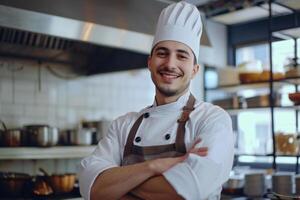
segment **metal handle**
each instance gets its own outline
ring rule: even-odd
[[[0,122],[2,126],[4,129],[4,131],[7,131],[7,128],[5,124],[1,119]]]

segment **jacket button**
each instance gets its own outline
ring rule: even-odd
[[[135,142],[139,143],[141,140],[141,136],[140,138],[139,136],[135,138]]]
[[[170,134],[166,134],[165,137],[166,140],[169,140],[170,138]]]
[[[144,113],[144,118],[148,118],[150,115],[148,112],[146,113]]]

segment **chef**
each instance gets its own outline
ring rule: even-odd
[[[169,5],[163,10],[159,18],[152,48],[148,61],[148,67],[151,73],[151,77],[156,89],[154,101],[152,105],[145,108],[138,112],[130,112],[113,121],[106,136],[98,144],[97,148],[92,154],[81,161],[79,169],[79,178],[80,192],[85,199],[156,199],[186,199],[190,200],[213,199],[220,199],[221,186],[228,178],[233,163],[234,147],[234,136],[232,131],[231,120],[228,114],[221,108],[196,99],[189,90],[190,82],[199,70],[199,57],[200,39],[202,31],[202,24],[199,10],[193,5],[183,1]]]

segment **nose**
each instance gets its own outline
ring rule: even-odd
[[[166,57],[165,62],[165,66],[169,68],[175,68],[176,66],[176,56],[174,54],[170,54]]]

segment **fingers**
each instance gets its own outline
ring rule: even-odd
[[[206,147],[202,147],[198,148],[194,148],[189,151],[189,153],[193,153],[200,156],[207,156],[208,150],[208,148]]]
[[[199,139],[196,139],[194,143],[191,148],[191,149],[195,148],[195,146],[201,142],[201,138],[197,138]]]

